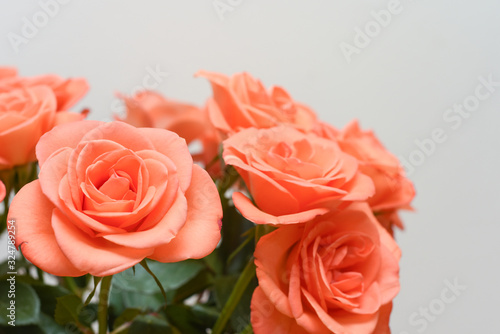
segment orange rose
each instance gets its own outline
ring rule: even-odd
[[[255,290],[251,304],[251,320],[254,332],[258,334],[312,333],[317,334],[366,334],[370,333],[383,334],[390,332],[388,326],[392,300],[399,292],[399,267],[398,263],[401,253],[396,243],[391,237],[378,223],[366,203],[358,203],[336,213],[330,213],[305,224],[283,226],[260,239],[256,247],[255,254],[259,287]]]
[[[18,77],[17,72],[15,68],[0,68],[0,93],[7,92],[17,88],[30,87],[42,85],[50,87],[54,93],[57,101],[57,111],[66,111],[85,95],[89,88],[87,81],[82,78],[64,79],[56,75],[43,75],[32,77]]]
[[[21,165],[36,160],[35,153],[35,146],[40,137],[56,125],[68,122],[82,120],[86,115],[61,111],[57,113],[57,101],[53,91],[47,86],[35,86],[11,90],[0,94],[0,169],[4,169],[11,168],[16,165]]]
[[[304,132],[310,131],[316,123],[316,115],[310,108],[293,100],[287,92],[281,87],[273,87],[269,93],[260,81],[253,78],[249,73],[242,73],[236,74],[229,78],[225,75],[211,72],[201,71],[195,75],[207,78],[211,83],[214,97],[209,100],[207,105],[210,119],[214,126],[226,135],[231,135],[243,129],[252,127],[259,128],[267,128],[274,127],[280,124],[289,124]]]
[[[320,121],[318,121],[315,125],[312,131],[314,133],[319,136],[323,138],[335,140],[337,140],[338,134],[339,134],[339,130],[327,123]]]
[[[305,222],[317,215],[326,213],[333,206],[338,206],[341,202],[365,200],[374,193],[373,183],[370,178],[358,172],[358,163],[356,159],[341,151],[335,141],[324,139],[312,134],[305,134],[293,128],[283,126],[269,129],[260,129],[250,128],[237,133],[223,142],[224,148],[223,157],[226,164],[233,165],[242,177],[257,207],[242,193],[234,193],[233,200],[235,205],[245,218],[259,224],[285,224]]]
[[[15,197],[9,211],[9,218],[17,221],[16,246],[21,247],[24,256],[34,264],[49,273],[60,276],[78,276],[89,273],[95,276],[103,276],[115,274],[135,265],[145,258],[166,262],[180,261],[189,258],[200,258],[209,254],[216,246],[220,239],[219,222],[222,216],[222,209],[217,190],[209,175],[193,163],[184,139],[167,130],[148,128],[136,128],[121,122],[106,123],[94,121],[84,121],[58,126],[41,138],[37,146],[37,155],[41,168],[39,179],[25,186]]]
[[[150,127],[166,129],[174,132],[186,140],[188,144],[198,139],[203,147],[202,151],[194,155],[195,160],[202,162],[205,166],[212,161],[218,153],[218,147],[220,143],[220,138],[215,130],[211,125],[208,119],[207,111],[192,105],[172,100],[166,99],[159,93],[151,91],[142,91],[131,97],[120,96],[124,99],[126,107],[126,116],[124,119],[116,118],[137,127]]]
[[[15,68],[7,67],[0,67],[0,80],[17,76],[17,71]]]
[[[338,143],[343,151],[357,158],[360,163],[360,169],[362,173],[368,176],[373,180],[375,187],[375,194],[367,200],[373,211],[377,214],[377,218],[387,227],[393,224],[401,228],[404,228],[395,211],[399,209],[410,209],[410,204],[415,195],[415,191],[412,182],[405,177],[404,169],[399,162],[397,158],[384,148],[372,131],[362,131],[359,126],[356,120],[347,125],[337,136]]]
[[[4,199],[6,195],[6,190],[5,186],[1,180],[0,182],[0,201],[1,203]]]

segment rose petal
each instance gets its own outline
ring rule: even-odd
[[[232,131],[231,127],[226,120],[223,115],[218,105],[213,98],[209,98],[207,102],[207,108],[208,114],[210,121],[214,126],[215,127],[220,130],[224,133],[231,133]]]
[[[264,212],[258,209],[250,200],[250,199],[241,193],[236,192],[231,195],[235,206],[245,218],[257,224],[269,224],[273,225],[292,224],[302,223],[310,220],[317,216],[327,213],[330,210],[327,208],[317,208],[300,212],[295,214],[281,215],[277,215],[275,216]]]
[[[115,122],[102,123],[99,127],[97,127],[91,130],[81,138],[81,141],[92,141],[104,139],[114,142],[132,151],[138,151],[148,149],[154,149],[154,147],[148,136],[143,135],[139,129],[126,123],[117,121]]]
[[[156,248],[153,255],[148,258],[163,262],[173,262],[180,261],[190,258],[201,258],[207,255],[213,251],[220,240],[220,231],[218,223],[222,217],[222,209],[217,190],[215,185],[207,172],[197,165],[193,165],[193,174],[191,185],[186,193],[186,197],[188,206],[188,214],[185,225],[178,233],[176,237],[167,244]]]
[[[258,243],[254,254],[256,267],[256,273],[259,281],[259,285],[263,292],[267,297],[280,312],[292,318],[292,313],[291,304],[296,302],[300,303],[300,300],[289,300],[289,296],[285,295],[285,291],[281,291],[281,285],[292,284],[292,281],[297,278],[293,272],[284,272],[275,270],[275,268],[285,268],[287,262],[295,262],[297,257],[297,252],[293,253],[292,249],[299,241],[303,232],[303,226],[291,225],[289,226],[284,226],[262,237]],[[268,255],[273,253],[273,257]]]
[[[104,123],[103,122],[88,120],[71,123],[55,127],[40,138],[36,148],[36,153],[40,166],[42,166],[47,158],[53,153],[64,147],[75,148],[83,136],[91,130]]]
[[[135,265],[153,252],[153,248],[140,249],[124,247],[110,242],[102,238],[91,237],[78,228],[59,210],[55,209],[52,215],[52,227],[54,231],[57,242],[65,255],[76,268],[95,276],[106,276],[115,274],[127,269]]]
[[[305,330],[305,329],[297,325],[295,319],[289,317],[278,311],[263,292],[261,288],[257,287],[254,291],[251,302],[251,321],[253,330],[255,334],[267,334],[271,333],[276,334],[309,334],[312,333]]]
[[[86,115],[85,113],[65,112],[57,112],[55,115],[55,121],[54,125],[56,126],[61,124],[65,124],[67,123],[81,121],[85,119]]]
[[[66,80],[60,85],[54,88],[54,93],[56,94],[58,105],[58,110],[67,110],[73,106],[77,102],[87,93],[90,87],[86,79],[82,78],[71,78]]]
[[[0,182],[0,202],[2,202],[6,195],[6,190],[5,186],[2,182],[1,180]]]
[[[194,75],[204,77],[211,82],[214,99],[218,107],[217,111],[221,112],[220,116],[212,118],[212,114],[216,111],[209,109],[211,119],[215,121],[219,117],[224,118],[227,123],[233,130],[237,127],[244,128],[252,127],[254,125],[252,120],[234,92],[228,87],[232,79],[222,74],[205,71],[199,71]],[[213,123],[215,127],[220,128],[219,123]]]
[[[54,205],[58,205],[61,200],[59,193],[59,189],[61,181],[66,175],[68,167],[67,162],[72,152],[71,148],[63,147],[57,151],[53,152],[49,159],[41,167],[39,175],[40,186],[43,192]]]
[[[344,188],[348,193],[347,195],[343,197],[343,200],[348,201],[356,201],[365,200],[375,193],[375,187],[372,180],[367,176],[361,173],[357,173],[350,182],[345,185]]]
[[[191,177],[193,161],[186,144],[186,141],[175,133],[161,129],[147,128],[137,129],[141,135],[147,137],[151,142],[155,150],[167,156],[171,160],[172,160],[177,168],[177,173],[181,190],[185,193],[191,182]]]
[[[238,172],[244,180],[257,205],[264,211],[270,214],[280,215],[297,212],[300,208],[298,201],[287,189],[271,178],[264,173],[256,169],[252,166],[243,162],[237,157],[225,152],[224,157],[224,161],[228,164],[232,165],[237,168]]]
[[[391,302],[389,303],[384,305],[380,307],[379,312],[379,317],[377,325],[374,331],[373,330],[373,334],[390,334],[391,332],[389,325],[390,317],[392,311],[393,303]]]
[[[17,75],[17,69],[13,67],[0,67],[0,80],[3,79],[14,77],[18,76]]]
[[[119,245],[136,248],[155,248],[168,243],[176,236],[185,224],[187,213],[187,202],[181,191],[178,191],[176,199],[168,211],[160,221],[156,225],[149,229],[136,232],[132,232],[117,234],[104,235],[103,238]]]
[[[303,326],[311,333],[320,333],[316,331],[318,325],[315,321],[320,320],[322,324],[330,330],[324,333],[339,333],[372,333],[377,324],[378,318],[378,313],[364,315],[354,314],[344,311],[340,311],[329,314],[325,311],[307,291],[303,289],[302,292],[307,301],[309,302],[316,314],[304,313],[303,317],[297,318],[297,323]]]
[[[58,244],[53,230],[51,224],[51,219],[54,206],[41,191],[40,182],[35,180],[22,188],[16,195],[10,206],[8,220],[14,220],[16,228],[16,246],[22,250],[24,256],[30,260],[33,264],[48,273],[58,276],[81,276],[87,273],[85,271],[79,270],[71,263],[61,250]]]

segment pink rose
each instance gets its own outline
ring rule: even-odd
[[[9,67],[0,67],[0,80],[7,78],[11,78],[17,76],[17,71],[15,68]]]
[[[87,81],[85,79],[81,78],[64,79],[56,75],[50,75],[50,74],[31,77],[19,77],[15,68],[2,67],[4,68],[0,68],[0,93],[8,92],[14,89],[37,86],[42,85],[50,87],[54,93],[57,101],[56,111],[66,111],[85,95],[89,88]]]
[[[375,187],[375,194],[367,200],[373,210],[377,215],[377,217],[387,228],[393,224],[401,228],[403,226],[396,212],[398,209],[411,209],[410,204],[415,195],[415,190],[411,181],[405,175],[404,169],[399,162],[397,158],[388,151],[385,148],[372,131],[362,131],[356,120],[347,125],[344,129],[340,131],[336,137],[341,148],[345,152],[358,159],[361,172],[369,177],[373,180]]]
[[[207,111],[190,104],[167,99],[159,93],[151,91],[144,91],[138,93],[131,97],[120,96],[124,99],[126,106],[126,116],[124,119],[116,118],[137,127],[150,127],[166,129],[174,132],[186,140],[188,144],[198,140],[202,146],[202,150],[193,155],[195,161],[202,162],[205,166],[211,162],[218,154],[218,148],[221,141],[220,137],[215,129],[210,123],[208,119]],[[212,170],[216,175],[217,171]]]
[[[39,179],[23,187],[13,200],[9,212],[9,218],[17,222],[16,246],[21,247],[25,257],[42,270],[58,276],[78,276],[89,273],[95,276],[103,276],[115,274],[135,265],[145,258],[166,262],[180,261],[189,258],[201,258],[209,254],[216,246],[220,239],[219,222],[222,216],[221,204],[216,187],[208,174],[193,163],[184,139],[167,130],[148,128],[136,128],[121,122],[106,123],[94,121],[83,121],[56,127],[41,138],[37,146],[37,155],[41,169]]]
[[[226,164],[233,165],[244,180],[250,194],[257,206],[253,205],[250,199],[241,193],[234,193],[233,200],[235,205],[245,218],[259,224],[285,224],[305,222],[320,214],[326,213],[333,207],[353,201],[363,201],[374,193],[373,181],[358,171],[358,163],[356,159],[341,151],[336,142],[319,137],[313,134],[305,134],[291,127],[282,126],[269,129],[259,129],[251,128],[238,132],[223,142],[224,148],[223,157]]]
[[[43,85],[9,90],[6,92],[0,92],[0,169],[6,169],[18,165],[22,165],[36,160],[35,153],[35,146],[41,136],[55,126],[63,123],[82,120],[86,114],[79,114],[70,112],[62,111],[57,112],[57,100],[52,89]]]
[[[283,226],[260,239],[256,247],[255,255],[259,285],[254,293],[251,304],[251,321],[255,334],[283,334],[287,333],[302,334],[308,333],[321,334],[339,333],[348,334],[384,334],[390,332],[388,326],[392,300],[399,291],[399,261],[401,254],[397,245],[390,235],[379,225],[366,203],[356,203],[344,210],[318,217],[309,223]]]
[[[316,123],[316,115],[310,108],[292,99],[290,95],[281,87],[274,87],[268,92],[260,81],[253,78],[249,73],[239,73],[230,77],[212,72],[200,71],[195,75],[207,78],[211,83],[213,91],[213,98],[209,99],[207,103],[210,120],[216,128],[226,135],[231,135],[243,129],[250,128],[270,128],[282,124],[288,124],[304,132],[310,131]]]

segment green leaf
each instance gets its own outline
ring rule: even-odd
[[[222,260],[222,256],[218,253],[220,252],[220,248],[216,248],[214,251],[204,258],[203,259],[206,264],[212,272],[213,272],[218,276],[223,274],[224,268],[224,263]]]
[[[70,292],[64,288],[60,286],[38,285],[33,285],[32,287],[36,292],[40,300],[41,304],[41,311],[44,313],[53,317],[54,315],[57,303],[57,298],[70,294]]]
[[[0,300],[0,308],[2,311],[3,316],[0,317],[0,325],[7,325],[12,319],[8,318],[10,314],[15,315],[15,326],[21,326],[31,324],[36,324],[38,320],[40,312],[40,301],[34,289],[30,286],[22,282],[19,282],[14,279],[9,281],[5,280],[0,281],[0,296],[3,296]],[[16,310],[9,310],[9,308],[14,309]],[[10,283],[14,281],[14,285]]]
[[[24,334],[76,334],[81,332],[77,331],[70,331],[70,329],[66,327],[61,326],[56,323],[53,318],[41,312],[38,320],[36,325],[31,325],[21,326],[17,325],[15,327],[11,326],[0,326],[0,333],[4,333],[17,334],[15,333]]]
[[[15,327],[11,326],[1,326],[0,324],[0,333],[5,334],[3,333],[14,334],[45,334],[45,332],[40,327],[36,325],[32,325],[20,326],[16,324],[16,326]],[[59,332],[62,333],[66,333],[64,332]]]
[[[165,290],[173,290],[178,288],[189,281],[205,268],[203,262],[195,260],[190,260],[174,263],[163,263],[148,260],[148,265],[151,270],[156,276],[162,284]],[[149,275],[145,269],[141,267],[136,267],[134,276],[133,269],[129,269],[121,273],[114,275],[113,287],[127,291],[135,291],[148,294],[152,294],[160,292],[153,278]]]
[[[253,328],[251,324],[248,324],[247,327],[246,327],[239,333],[242,334],[253,334],[254,332],[253,333]]]
[[[133,321],[137,316],[142,314],[143,312],[139,309],[131,308],[127,308],[129,309],[124,310],[116,319],[113,324],[113,328],[115,329],[121,326],[125,323]]]
[[[130,291],[112,288],[110,295],[110,314],[117,317],[127,308],[136,308],[142,310],[143,312],[152,311],[156,310],[161,307],[164,303],[163,297],[159,291],[156,293],[151,294],[143,293],[136,291]]]
[[[78,315],[81,308],[82,303],[79,297],[75,295],[65,295],[67,296],[58,297],[55,311],[55,320],[58,324],[63,325],[71,323],[79,324],[79,319]]]
[[[220,314],[220,312],[214,307],[201,304],[195,304],[191,309],[191,311],[193,315],[197,320],[211,328],[215,323]]]
[[[161,282],[160,282],[158,278],[155,274],[149,267],[147,263],[147,259],[145,259],[140,262],[140,263],[143,268],[154,280],[156,284],[160,290],[164,299],[166,304],[168,302],[167,299],[166,293]]]
[[[183,333],[198,334],[206,334],[206,329],[208,326],[199,321],[196,317],[194,317],[189,306],[185,305],[170,305],[165,308],[165,313],[169,322]]]
[[[213,275],[207,270],[203,270],[191,280],[179,288],[173,291],[169,294],[167,294],[172,302],[177,303],[181,302],[194,294],[199,293],[209,287],[213,284]]]
[[[142,266],[137,266],[135,270],[135,276],[132,268],[113,276],[113,286],[110,297],[111,314],[117,317],[122,312],[127,308],[137,308],[144,312],[155,311],[165,304],[160,291],[155,281]],[[176,263],[161,263],[154,261],[148,261],[148,266],[165,288],[168,301],[172,300],[181,301],[186,298],[210,285],[210,277],[207,277],[207,267],[202,260],[188,260]]]
[[[54,319],[46,314],[44,313],[40,313],[39,324],[39,328],[43,330],[42,333],[49,334],[54,334],[69,333],[64,327],[56,323]]]
[[[238,274],[242,271],[249,259],[253,255],[254,245],[248,242],[243,246],[241,246],[247,238],[248,230],[252,229],[255,225],[241,216],[234,206],[227,206],[224,210],[224,214],[221,233],[222,233],[222,238],[218,254],[222,262],[225,266],[223,273],[226,274]]]
[[[231,275],[229,276],[221,276],[216,279],[214,283],[214,294],[216,305],[219,310],[223,308],[229,297],[239,276],[235,275]]]
[[[136,317],[129,329],[128,333],[131,334],[175,334],[174,330],[170,326],[164,318],[157,315],[143,315]]]
[[[78,311],[78,319],[79,323],[85,326],[90,328],[92,323],[97,320],[98,310],[98,305],[94,303],[87,305],[80,304]]]

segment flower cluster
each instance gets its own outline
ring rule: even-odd
[[[274,225],[277,229],[261,238],[256,246],[255,255],[259,285],[252,297],[251,318],[254,333],[386,333],[392,300],[399,290],[398,265],[400,250],[389,233],[394,226],[403,227],[396,211],[408,208],[414,195],[414,189],[396,158],[385,149],[372,132],[362,131],[356,120],[340,130],[318,120],[311,109],[293,100],[283,88],[275,87],[267,91],[259,81],[244,73],[228,77],[213,73],[202,72],[198,74],[210,80],[214,93],[207,106],[211,121],[225,139],[223,143],[223,157],[226,164],[234,166],[244,181],[245,187],[231,196],[234,204],[244,217],[256,224]]]
[[[0,67],[0,142],[4,145],[0,145],[0,170],[27,163],[35,160],[35,146],[42,135],[57,125],[74,121],[83,120],[85,113],[74,113],[67,111],[88,91],[88,85],[84,79],[66,79],[53,75],[45,75],[34,77],[21,77],[17,75],[17,71],[13,68]]]
[[[71,290],[78,301],[83,294],[69,278],[94,276],[96,284],[104,277],[100,294],[99,334],[124,328],[134,333],[153,317],[157,327],[161,320],[165,331],[194,333],[212,327],[215,334],[240,331],[233,313],[237,305],[247,312],[249,327],[257,334],[312,333],[388,333],[392,301],[399,290],[399,261],[401,252],[393,237],[394,228],[403,228],[398,211],[410,208],[415,192],[400,163],[381,143],[371,131],[362,130],[355,119],[341,130],[321,121],[311,108],[295,100],[281,87],[267,88],[247,72],[230,76],[204,71],[195,74],[210,81],[213,93],[203,107],[165,98],[159,92],[143,91],[131,96],[118,95],[125,101],[126,113],[112,122],[84,120],[88,112],[75,113],[68,111],[89,89],[85,79],[65,79],[52,75],[27,78],[18,76],[14,68],[0,68],[0,200],[5,202],[4,219],[17,222],[15,244],[29,262],[43,272],[37,276],[43,283],[43,273],[66,278],[61,284]],[[165,303],[162,309],[153,307],[159,300],[143,297],[111,298],[110,314],[117,321],[112,325],[107,323],[109,287],[120,288],[120,282],[111,283],[111,277],[134,269],[139,263],[161,288]],[[61,325],[67,324],[61,310],[71,308],[58,298],[55,310],[45,311]],[[178,265],[178,276],[165,269],[158,279],[147,264],[165,267],[169,263]],[[92,332],[91,324],[78,320],[73,323],[83,332]],[[183,302],[194,295],[201,309]],[[11,202],[8,196],[13,192],[17,193]],[[92,292],[83,308],[92,300]],[[196,267],[196,275],[188,275]],[[162,283],[169,287],[165,293]]]

